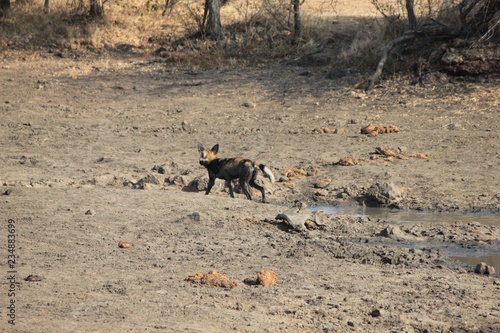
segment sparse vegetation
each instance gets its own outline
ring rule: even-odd
[[[387,42],[402,35],[411,27],[420,31],[437,27],[467,38],[474,36],[484,42],[498,38],[498,1],[486,0],[443,1],[435,0],[408,0],[404,1],[368,0],[357,18],[353,20],[346,14],[335,11],[335,0],[329,2],[308,0],[301,2],[278,0],[244,0],[220,1],[222,31],[215,31],[209,27],[209,20],[219,21],[206,10],[208,2],[192,0],[181,1],[141,0],[108,2],[93,0],[89,2],[56,0],[51,2],[39,3],[28,1],[15,1],[0,19],[0,49],[6,55],[11,51],[34,52],[45,51],[77,54],[114,52],[123,55],[161,56],[169,63],[202,66],[228,66],[285,61],[295,61],[322,52],[326,60],[319,63],[336,68],[354,68],[364,73],[374,69],[380,57],[380,51]],[[404,49],[410,60],[402,66],[407,68],[420,57],[427,59],[441,44],[441,35],[431,41],[418,42]],[[397,71],[400,66],[401,52],[394,52],[386,62],[393,64],[391,72]]]

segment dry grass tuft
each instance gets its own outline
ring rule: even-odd
[[[199,32],[199,26],[203,11],[203,0],[171,1],[171,6],[164,11],[164,0],[138,0],[106,2],[104,6],[105,16],[102,20],[92,20],[87,16],[88,8],[83,8],[80,1],[52,0],[49,14],[43,12],[43,3],[26,1],[13,3],[10,14],[0,19],[0,34],[6,38],[0,38],[0,51],[33,52],[66,52],[101,54],[112,53],[119,56],[156,56],[164,58],[169,64],[208,67],[229,67],[273,63],[297,57],[316,48],[326,37],[333,41],[323,52],[331,59],[329,66],[335,68],[356,68],[361,71],[370,71],[375,68],[380,56],[380,50],[384,43],[402,29],[402,25],[389,24],[381,18],[369,0],[362,0],[338,3],[325,0],[307,0],[302,7],[303,34],[299,42],[293,39],[293,18],[289,10],[289,1],[279,0],[230,0],[222,7],[221,14],[224,36],[223,40],[216,42],[202,38]],[[391,68],[391,59],[386,67]]]

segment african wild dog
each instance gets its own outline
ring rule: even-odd
[[[239,183],[242,190],[248,199],[252,200],[248,185],[249,185],[259,190],[262,194],[262,202],[266,202],[264,187],[258,185],[255,181],[259,170],[261,170],[265,177],[269,178],[272,183],[275,181],[274,175],[270,169],[263,164],[239,157],[235,158],[217,158],[216,155],[219,149],[218,143],[209,150],[204,148],[203,145],[199,144],[198,149],[200,153],[199,163],[207,168],[209,175],[209,180],[205,195],[206,193],[208,195],[215,182],[215,179],[224,179],[230,191],[230,196],[234,198],[234,193],[231,180],[235,179],[239,179]]]

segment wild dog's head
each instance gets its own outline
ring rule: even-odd
[[[216,158],[216,155],[219,149],[219,145],[217,144],[213,146],[210,150],[204,148],[203,145],[199,144],[198,149],[200,153],[199,163],[204,166],[208,165],[210,162]]]

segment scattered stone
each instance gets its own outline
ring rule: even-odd
[[[321,127],[319,128],[315,128],[313,131],[313,133],[326,134],[334,134],[335,132],[335,130],[327,127]]]
[[[156,176],[152,174],[148,174],[147,176],[141,179],[135,183],[133,184],[133,188],[136,189],[151,189],[152,187],[152,185],[160,185],[160,182]],[[150,186],[145,186],[145,184],[150,184]]]
[[[29,275],[23,280],[30,282],[39,282],[43,280],[43,277],[38,275]]]
[[[187,121],[183,120],[181,124],[181,127],[183,131],[189,132],[193,132],[194,130],[193,131],[193,126],[189,123]]]
[[[305,170],[296,168],[294,169],[286,169],[284,172],[284,176],[288,178],[290,180],[307,176],[307,172]]]
[[[256,106],[256,104],[251,102],[245,102],[241,105],[248,108],[255,108]]]
[[[315,196],[327,196],[329,194],[328,190],[324,189],[319,189],[315,192]]]
[[[400,130],[397,126],[393,125],[384,126],[382,125],[378,125],[370,124],[361,128],[361,134],[366,134],[371,137],[377,136],[379,134],[398,133]]]
[[[398,147],[397,150],[398,154],[400,154],[404,156],[408,156],[409,152],[408,153],[408,148],[404,146],[400,147]]]
[[[343,157],[336,163],[334,163],[334,165],[349,166],[354,166],[360,164],[360,160],[353,158],[355,157],[349,156],[345,156],[347,157]]]
[[[369,187],[365,194],[365,198],[369,201],[381,205],[385,205],[394,204],[400,201],[402,197],[402,192],[400,188],[392,183],[375,183]]]
[[[169,176],[169,177],[165,179],[166,183],[171,184],[169,185],[183,186],[187,183],[186,178],[180,175],[176,175],[174,176]]]
[[[420,153],[415,153],[417,154],[412,154],[410,157],[418,158],[423,159],[429,159],[429,155],[428,154]]]
[[[370,159],[373,160],[383,157],[385,161],[392,161],[396,158],[406,160],[410,157],[415,158],[428,159],[430,155],[421,153],[417,153],[409,155],[408,147],[398,147],[397,149],[393,149],[382,147],[376,147],[374,152],[370,154]]]
[[[96,160],[97,163],[109,163],[114,161],[112,160],[114,159],[105,157],[101,157]]]
[[[494,276],[495,274],[495,268],[492,266],[485,264],[487,263],[482,262],[478,264],[477,265],[474,271],[474,272],[481,275],[485,275]]]
[[[298,231],[303,231],[307,230],[305,223],[312,218],[312,213],[306,209],[307,205],[301,202],[297,202],[294,206],[287,210],[283,213],[277,215],[275,219],[278,220],[282,220],[290,226],[293,230]]]
[[[307,230],[306,225],[305,227],[305,222],[310,219],[311,215],[310,213],[307,213],[303,214],[278,214],[275,219],[285,221],[293,230],[298,231],[303,231]]]
[[[313,183],[313,187],[316,188],[322,189],[327,187],[330,183],[331,179],[321,179],[323,180],[319,180]]]
[[[207,273],[198,273],[188,276],[185,281],[202,285],[206,285],[231,289],[238,285],[237,283],[229,280],[227,276],[221,274],[214,270],[211,270]]]
[[[119,241],[118,246],[120,248],[129,248],[130,246],[130,244],[126,242],[123,241]]]
[[[335,129],[335,134],[344,135],[345,135],[346,131],[346,129],[342,127],[338,128]]]
[[[457,130],[463,130],[463,126],[457,123],[450,123],[446,125],[447,129],[452,131]]]
[[[308,169],[307,174],[307,176],[314,176],[319,174],[320,173],[320,169],[316,167],[311,167],[313,168]]]
[[[415,236],[407,233],[403,231],[400,227],[396,226],[388,226],[388,227],[382,230],[379,235],[385,237],[398,240],[415,240],[416,238]]]
[[[200,176],[202,177],[197,177],[190,182],[181,190],[188,192],[198,192],[205,191],[208,185],[208,177],[204,176]]]
[[[275,286],[277,281],[277,277],[275,272],[271,270],[265,269],[261,269],[257,274],[257,284],[259,284],[262,286]]]
[[[166,170],[165,166],[159,166],[155,165],[154,167],[153,165],[152,171],[155,171],[161,174],[166,174],[167,172],[167,168]]]
[[[187,217],[193,221],[198,222],[201,220],[201,216],[199,212],[194,212],[190,214]]]
[[[285,176],[281,176],[278,181],[281,182],[289,182],[290,180],[289,178]]]

